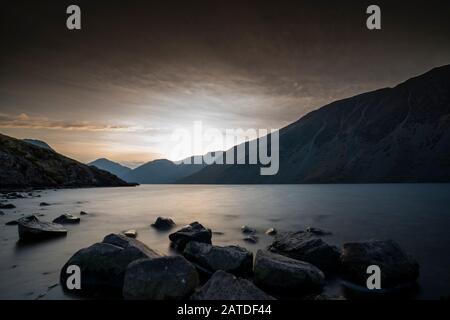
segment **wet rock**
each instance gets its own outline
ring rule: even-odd
[[[311,227],[307,227],[306,232],[310,233],[314,235],[320,236],[331,235],[332,233],[332,232],[327,231],[317,228]]]
[[[110,234],[104,238],[103,242],[94,244],[91,246],[80,250],[71,257],[63,267],[60,274],[60,278],[63,288],[67,289],[66,282],[68,277],[67,270],[68,266],[73,265],[79,266],[82,275],[81,280],[81,290],[71,290],[71,292],[81,294],[101,294],[105,296],[121,296],[125,273],[127,267],[130,263],[139,259],[154,259],[160,257],[160,254],[147,247],[146,245],[139,241],[119,234]]]
[[[245,237],[244,236],[243,241],[254,244],[258,242],[258,237],[254,235],[249,235]]]
[[[256,230],[246,225],[243,225],[241,228],[242,233],[247,234],[252,234],[256,233]]]
[[[0,209],[13,209],[17,207],[15,205],[10,203],[5,203],[7,204],[0,204]]]
[[[4,224],[8,226],[18,225],[18,221],[16,220],[11,220],[13,221],[9,221]]]
[[[172,219],[163,217],[158,217],[154,223],[151,226],[157,229],[162,230],[166,230],[170,229],[175,226],[175,222]]]
[[[258,250],[255,260],[254,273],[255,283],[259,286],[278,293],[287,294],[293,293],[298,294],[302,294],[314,292],[320,292],[325,282],[325,277],[321,270],[309,263],[297,260],[267,251]]]
[[[221,270],[238,275],[247,275],[251,274],[253,266],[253,254],[244,248],[236,246],[226,246],[222,247],[198,242],[189,242],[185,248],[183,254],[187,259],[191,261],[212,273],[216,271]]]
[[[124,231],[123,234],[128,237],[132,238],[136,238],[137,236],[137,231],[134,229],[129,229],[131,230]]]
[[[87,212],[83,211],[82,212],[81,210],[80,215],[87,215]]]
[[[123,289],[123,297],[126,299],[141,300],[178,300],[183,299],[189,296],[199,284],[199,278],[194,266],[181,256],[169,256],[153,259],[141,259],[134,262],[129,265],[126,271]]]
[[[238,278],[221,270],[214,273],[213,275],[204,286],[191,296],[191,300],[274,300],[274,298],[264,292],[249,281],[244,279]]]
[[[204,243],[211,244],[211,240],[212,234],[211,230],[206,228],[198,222],[194,222],[169,235],[169,239],[171,240],[174,247],[181,251],[185,248],[186,244],[192,241],[200,242]]]
[[[76,217],[70,214],[64,214],[58,217],[53,220],[54,223],[65,224],[76,224],[80,222],[80,218],[78,217]]]
[[[27,240],[34,240],[61,236],[65,236],[67,233],[67,231],[62,225],[54,223],[40,221],[36,216],[32,215],[31,216],[25,217],[18,220],[18,231],[20,239]]]
[[[277,230],[274,228],[270,228],[264,232],[268,235],[271,235],[272,236],[277,234]]]
[[[419,265],[413,258],[403,251],[399,245],[392,240],[383,241],[377,240],[357,243],[348,243],[344,244],[341,257],[342,271],[343,278],[358,285],[366,286],[367,276],[367,267],[371,265],[376,265],[380,267],[381,271],[381,285],[382,289],[392,288],[410,283],[415,282],[419,275]]]
[[[46,202],[42,202],[38,205],[41,206],[50,206],[50,204]]]
[[[288,232],[277,234],[273,243],[268,248],[268,250],[291,258],[311,263],[323,271],[328,272],[334,272],[339,268],[340,262],[340,253],[337,247],[328,244],[318,237],[310,233],[302,231],[296,232]]]

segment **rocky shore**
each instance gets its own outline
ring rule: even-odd
[[[378,265],[381,269],[381,279],[382,289],[373,291],[383,294],[403,288],[407,288],[416,282],[419,275],[419,266],[415,260],[404,252],[397,243],[391,240],[374,240],[356,243],[345,243],[341,249],[330,245],[323,238],[330,233],[314,228],[292,232],[270,230],[274,240],[266,249],[258,250],[255,256],[247,249],[237,246],[218,246],[213,244],[213,232],[197,221],[168,234],[171,245],[176,250],[176,254],[165,256],[153,250],[135,238],[135,233],[128,237],[124,233],[107,235],[102,242],[96,243],[75,253],[62,268],[60,274],[60,283],[67,292],[87,297],[102,298],[109,297],[144,300],[181,300],[185,299],[198,300],[250,300],[285,299],[342,299],[342,297],[330,297],[323,293],[323,288],[330,277],[337,278],[354,290],[366,290],[367,266]],[[71,274],[69,266],[79,266],[81,273],[81,288],[71,290],[68,286],[68,280]],[[176,225],[173,220],[160,217],[152,226],[167,231]],[[256,235],[256,230],[245,226],[242,230],[243,235]]]

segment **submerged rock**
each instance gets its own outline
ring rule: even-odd
[[[129,229],[131,230],[124,231],[123,234],[128,237],[132,238],[136,238],[137,236],[137,231],[134,229]]]
[[[197,242],[189,242],[184,249],[183,255],[189,260],[212,273],[216,271],[221,270],[238,275],[247,275],[251,274],[253,265],[253,254],[244,248],[236,246],[227,246],[223,247]]]
[[[125,272],[128,265],[132,262],[139,259],[152,259],[160,257],[159,253],[154,251],[141,242],[137,240],[129,238],[123,235],[115,234],[110,234],[104,238],[103,242],[94,244],[91,246],[80,250],[71,257],[63,267],[60,274],[60,278],[63,288],[67,289],[66,282],[68,277],[67,268],[71,265],[76,265],[80,268],[81,274],[81,290],[71,290],[71,292],[82,294],[98,293],[108,295],[120,295],[122,290]]]
[[[2,216],[6,214],[4,212],[0,210],[0,215],[2,215]]]
[[[328,231],[327,231],[317,228],[311,227],[307,227],[305,231],[314,235],[321,236],[330,235],[333,233]]]
[[[10,203],[5,203],[7,204],[0,204],[0,209],[13,209],[17,207],[15,205]]]
[[[252,234],[256,233],[256,230],[246,225],[243,225],[241,228],[242,233],[247,234]]]
[[[87,212],[84,211],[80,211],[80,215],[87,215]]]
[[[254,235],[249,235],[245,237],[244,236],[243,241],[254,244],[258,242],[258,237]]]
[[[198,222],[194,222],[169,235],[169,239],[171,240],[173,245],[179,250],[184,250],[186,244],[192,241],[195,241],[204,243],[211,244],[211,240],[212,234],[211,230],[206,228]]]
[[[38,205],[41,206],[50,206],[50,204],[46,202],[42,202]]]
[[[213,274],[213,275],[204,286],[191,296],[191,300],[274,300],[274,298],[262,291],[251,282],[247,280],[235,277],[234,275],[227,273],[221,270],[219,270]]]
[[[67,231],[62,225],[54,223],[40,221],[36,216],[32,215],[31,216],[25,217],[18,220],[18,231],[20,239],[27,240],[32,240],[62,236],[66,236]]]
[[[154,223],[151,226],[157,229],[162,230],[166,230],[170,229],[175,226],[175,222],[172,219],[164,217],[158,217]]]
[[[9,221],[4,224],[8,226],[18,225],[18,221],[16,220],[11,220],[13,221]]]
[[[154,259],[141,259],[134,262],[129,265],[126,271],[123,288],[123,297],[126,299],[141,300],[179,300],[189,296],[199,284],[199,278],[194,266],[181,256],[168,256]]]
[[[328,244],[321,239],[308,232],[300,231],[296,232],[287,232],[278,234],[272,244],[268,248],[270,251],[295,259],[310,263],[322,270],[326,272],[332,272],[338,270],[340,262],[340,253],[337,247]]]
[[[279,293],[286,294],[293,293],[298,294],[302,294],[314,292],[320,292],[325,282],[325,277],[321,270],[309,263],[297,260],[267,251],[258,250],[255,260],[254,273],[255,283],[260,286]]]
[[[58,217],[53,220],[54,223],[65,224],[76,224],[80,222],[80,218],[78,217],[76,217],[70,214],[64,214]]]
[[[410,283],[415,282],[419,275],[419,265],[413,258],[403,251],[397,243],[392,240],[383,241],[377,240],[370,241],[357,243],[347,243],[343,245],[343,251],[341,256],[342,274],[345,279],[356,284],[361,285],[365,287],[368,276],[367,271],[367,267],[371,265],[376,265],[380,267],[381,271],[381,289],[392,288]]]

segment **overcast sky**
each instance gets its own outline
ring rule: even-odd
[[[202,121],[204,126],[218,128],[280,128],[300,118],[308,112],[335,100],[382,87],[391,86],[438,66],[450,63],[450,7],[447,1],[407,1],[395,5],[377,1],[382,10],[382,31],[367,31],[365,10],[371,1],[248,1],[89,1],[54,1],[12,2],[1,9],[0,133],[20,138],[43,139],[58,151],[84,163],[102,157],[132,165],[167,156],[167,142],[174,129],[193,126],[193,121]],[[68,4],[79,4],[82,11],[82,31],[66,30],[66,8]]]

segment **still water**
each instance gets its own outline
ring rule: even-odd
[[[174,254],[169,247],[168,232],[158,232],[149,226],[159,216],[172,217],[179,227],[196,220],[216,232],[224,234],[213,234],[213,243],[219,245],[241,245],[254,252],[268,245],[272,239],[263,232],[272,226],[280,230],[299,230],[312,226],[332,231],[333,235],[325,237],[327,242],[340,246],[346,242],[373,239],[394,239],[409,253],[417,259],[421,267],[420,288],[416,294],[418,299],[437,299],[450,296],[450,184],[359,184],[354,185],[144,185],[133,188],[108,188],[41,191],[41,198],[20,199],[8,201],[16,205],[16,209],[6,211],[0,218],[0,299],[65,299],[70,298],[63,293],[58,283],[60,269],[70,256],[78,250],[101,240],[106,234],[132,229],[138,230],[138,239],[157,251],[166,254]],[[44,214],[40,219],[50,221],[64,212],[79,215],[80,210],[88,212],[79,225],[68,225],[68,237],[26,245],[18,242],[17,226],[4,226],[5,222],[33,213]],[[240,228],[243,224],[258,229],[259,242],[255,244],[244,243]],[[49,207],[39,207],[39,203],[44,201],[50,203]]]

